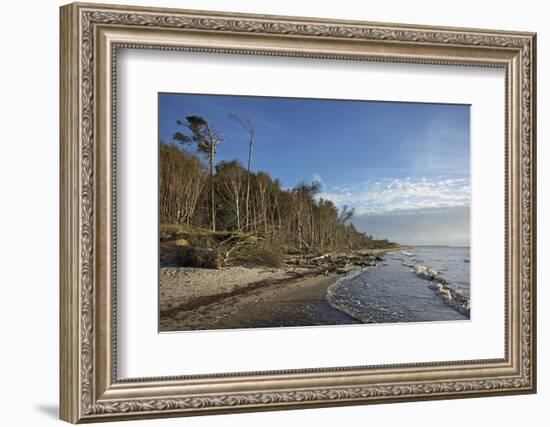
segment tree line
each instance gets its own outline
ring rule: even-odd
[[[175,132],[172,142],[160,142],[160,219],[162,224],[181,224],[190,230],[205,229],[214,232],[221,230],[233,232],[254,234],[267,242],[282,245],[302,253],[316,251],[385,247],[392,244],[386,240],[376,240],[356,229],[351,220],[355,213],[353,208],[345,207],[338,209],[332,201],[320,198],[321,182],[300,183],[291,189],[283,189],[279,180],[262,171],[252,172],[251,167],[254,138],[254,127],[249,119],[231,115],[246,131],[248,146],[248,160],[246,168],[237,160],[215,162],[216,148],[223,140],[223,134],[202,117],[188,115],[185,122],[177,122],[186,132]],[[192,152],[193,145],[197,152]]]

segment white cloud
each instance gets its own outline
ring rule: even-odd
[[[315,173],[313,174],[312,175],[312,182],[318,182],[322,184],[323,184],[323,182],[322,178],[319,174]]]
[[[321,193],[319,197],[331,200],[338,206],[348,205],[356,208],[357,214],[376,214],[432,208],[466,207],[470,206],[470,184],[468,178],[447,178],[442,176],[435,178],[422,178],[386,179],[375,181],[366,181],[355,186],[335,187]]]

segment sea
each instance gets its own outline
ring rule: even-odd
[[[354,271],[340,278],[328,288],[327,299],[332,306],[365,323],[427,322],[432,321],[466,320],[470,318],[469,300],[470,296],[470,247],[419,246],[389,253],[377,265]],[[446,292],[447,297],[437,290],[437,280],[442,280],[445,285],[453,290],[453,296],[459,294],[460,299],[468,302],[468,311],[462,310]],[[417,274],[417,266],[424,266],[436,274],[436,280]]]

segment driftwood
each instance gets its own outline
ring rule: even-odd
[[[383,261],[382,257],[373,255],[366,253],[352,253],[346,254],[338,253],[334,254],[328,253],[318,255],[311,255],[291,256],[286,260],[286,264],[303,268],[310,268],[321,269],[326,274],[335,272],[339,274],[347,273],[355,268],[362,267],[375,266],[377,261]]]

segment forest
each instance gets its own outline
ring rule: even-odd
[[[366,234],[357,230],[351,221],[355,213],[355,208],[346,206],[340,209],[331,201],[320,197],[322,186],[320,182],[299,183],[290,189],[283,188],[280,181],[265,171],[253,171],[253,151],[255,140],[254,126],[249,119],[234,115],[234,119],[242,126],[247,148],[247,164],[243,165],[239,160],[216,160],[217,145],[224,142],[223,134],[201,116],[187,116],[185,122],[177,121],[183,132],[174,133],[173,141],[160,141],[160,157],[159,196],[161,236],[177,233],[186,248],[182,265],[196,265],[198,247],[207,247],[217,260],[221,257],[224,263],[241,259],[250,260],[260,254],[260,258],[268,264],[279,265],[284,254],[306,254],[390,247],[394,244],[385,239],[377,240]],[[194,252],[190,257],[190,242]]]

